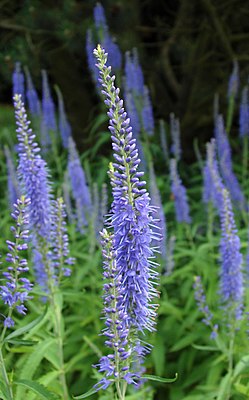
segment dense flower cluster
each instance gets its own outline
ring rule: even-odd
[[[14,326],[14,322],[11,316],[14,309],[21,314],[26,314],[27,309],[23,303],[30,298],[29,293],[33,286],[27,278],[22,275],[29,270],[27,264],[27,260],[22,255],[22,251],[28,249],[29,233],[27,228],[29,224],[29,216],[27,211],[30,207],[30,200],[22,196],[14,205],[14,210],[11,217],[15,220],[15,226],[10,227],[15,239],[13,241],[7,240],[8,252],[5,260],[10,264],[8,265],[7,272],[3,272],[3,282],[5,283],[0,286],[0,296],[3,301],[9,308],[8,316],[5,318],[4,325],[8,327]]]
[[[171,187],[172,193],[174,197],[175,207],[176,218],[178,222],[184,222],[190,224],[191,220],[189,213],[189,207],[185,188],[183,185],[178,173],[177,168],[177,164],[176,159],[171,159],[170,162],[170,169]]]
[[[225,189],[222,190],[222,201],[220,217],[221,219],[221,235],[222,235],[220,243],[221,266],[220,281],[220,289],[224,305],[228,308],[235,310],[235,314],[238,319],[241,315],[241,311],[243,300],[243,294],[244,290],[243,285],[242,260],[242,255],[240,252],[240,241],[235,223],[231,202],[228,191]]]
[[[119,285],[116,300],[117,309],[125,313],[125,326],[122,330],[126,336],[126,328],[129,332],[128,342],[136,344],[131,354],[128,354],[127,369],[130,373],[130,382],[138,379],[141,374],[142,370],[139,364],[147,350],[141,344],[137,336],[138,331],[154,330],[156,311],[156,305],[151,304],[152,298],[158,295],[154,286],[156,277],[155,264],[151,259],[153,255],[153,250],[150,245],[152,240],[160,238],[160,234],[153,232],[151,226],[153,222],[152,213],[156,211],[150,204],[150,198],[144,186],[146,182],[139,180],[144,173],[137,171],[140,161],[136,144],[136,139],[133,139],[129,119],[123,107],[123,102],[119,97],[119,89],[114,88],[114,77],[110,76],[111,68],[106,66],[107,60],[107,53],[99,46],[95,53],[97,58],[101,84],[105,98],[105,103],[109,109],[108,114],[110,121],[110,129],[115,161],[112,165],[111,178],[113,201],[108,225],[113,229],[113,237],[112,242],[116,268],[115,280]],[[132,367],[133,364],[138,365],[137,369]],[[99,367],[102,368],[102,362]]]

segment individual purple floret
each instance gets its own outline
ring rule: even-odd
[[[206,298],[200,276],[195,276],[194,281],[194,286],[193,284],[194,290],[195,300],[196,300],[199,311],[205,316],[202,320],[204,323],[212,329],[212,332],[210,336],[211,339],[215,339],[217,337],[218,325],[213,325],[212,321],[213,317],[212,313],[210,311],[206,301]]]
[[[59,119],[59,128],[62,140],[62,143],[64,148],[68,148],[68,142],[70,136],[71,138],[71,127],[67,118],[65,111],[64,103],[61,91],[57,88],[58,103]]]
[[[167,256],[167,233],[166,220],[165,216],[161,199],[161,196],[157,185],[156,178],[153,166],[154,165],[150,164],[149,173],[149,184],[151,199],[151,204],[157,208],[157,211],[155,215],[156,220],[155,221],[155,225],[158,226],[160,233],[161,231],[162,239],[159,245],[160,252],[164,261],[166,260]]]
[[[26,314],[27,309],[24,304],[30,297],[29,294],[33,286],[27,278],[22,275],[29,271],[26,258],[23,258],[22,251],[28,249],[29,235],[29,230],[27,229],[29,225],[29,216],[27,211],[30,207],[30,200],[22,196],[14,205],[14,210],[11,215],[15,222],[15,226],[10,227],[15,239],[6,241],[8,248],[8,252],[6,258],[6,260],[9,265],[6,272],[3,272],[3,278],[1,281],[2,285],[0,287],[0,296],[3,301],[9,308],[7,317],[5,318],[4,325],[7,328],[14,326],[14,322],[12,318],[12,313],[14,309],[20,314]]]
[[[70,266],[74,264],[74,259],[69,256],[69,240],[67,231],[66,220],[65,222],[66,216],[65,205],[62,198],[58,198],[58,199],[51,202],[52,207],[51,220],[51,229],[50,233],[51,251],[51,258],[53,273],[54,277],[59,284],[62,276],[70,276],[71,272]]]
[[[240,106],[239,121],[239,131],[240,137],[242,137],[249,136],[249,99],[248,86],[245,86],[243,89],[242,93]]]
[[[6,145],[4,149],[5,153],[7,170],[8,188],[8,193],[9,203],[10,209],[12,209],[14,204],[20,196],[20,190],[17,178],[16,171],[13,160],[8,147]]]
[[[20,94],[24,100],[25,98],[24,79],[24,75],[22,71],[21,70],[21,64],[20,62],[16,62],[15,67],[15,69],[12,76],[13,90],[12,88],[13,95]]]
[[[56,131],[57,129],[55,110],[55,106],[53,100],[51,96],[48,80],[47,72],[44,70],[42,70],[42,110],[41,133],[41,142],[45,151],[51,144],[51,131]]]
[[[91,197],[90,193],[89,188],[86,181],[85,173],[81,165],[78,153],[74,141],[70,136],[69,141],[69,150],[68,171],[72,192],[76,207],[77,218],[77,222],[79,230],[83,233],[84,231],[84,227],[88,225],[92,210],[91,201]]]
[[[174,197],[175,208],[176,218],[178,222],[182,223],[184,222],[188,224],[192,221],[191,220],[189,213],[189,207],[185,188],[183,185],[178,173],[177,168],[177,162],[175,159],[171,159],[170,162],[170,168],[171,190]]]
[[[113,228],[113,237],[112,244],[116,262],[114,277],[118,287],[116,309],[122,311],[122,324],[119,335],[124,335],[128,341],[127,345],[134,346],[131,352],[126,350],[124,346],[120,352],[120,360],[127,358],[127,370],[124,377],[123,373],[120,377],[128,382],[136,384],[140,377],[143,370],[141,366],[144,356],[148,350],[143,346],[138,338],[138,333],[147,330],[155,330],[156,305],[151,304],[151,300],[158,294],[154,286],[157,275],[155,270],[156,264],[152,262],[153,250],[150,243],[154,239],[160,239],[161,235],[152,231],[153,219],[152,214],[156,211],[150,204],[150,198],[144,186],[146,182],[139,180],[144,173],[136,171],[140,162],[136,145],[136,139],[133,139],[129,119],[123,107],[123,102],[119,97],[119,90],[114,85],[114,76],[110,75],[111,67],[107,67],[107,53],[99,46],[94,52],[97,58],[101,84],[103,88],[102,92],[105,97],[105,103],[109,109],[108,114],[110,121],[109,129],[111,134],[115,163],[112,164],[110,172],[113,197],[113,201],[108,222],[109,229]],[[104,370],[108,379],[108,370],[115,380],[120,376],[108,366]],[[110,336],[109,340],[115,346],[115,337]],[[106,313],[112,313],[112,309],[107,306]]]
[[[25,68],[25,72],[27,84],[26,96],[28,101],[28,106],[29,110],[32,115],[32,116],[37,117],[41,115],[41,106],[39,98],[36,90],[33,84],[31,76],[29,71],[27,67]]]
[[[219,211],[221,206],[222,200],[221,198],[222,194],[222,190],[224,189],[224,185],[220,176],[219,169],[216,157],[216,144],[215,139],[212,139],[210,143],[207,143],[207,154],[206,163],[203,172],[204,179],[203,198],[204,203],[212,202]]]
[[[175,116],[172,112],[170,115],[170,131],[171,135],[172,143],[171,151],[177,161],[179,161],[181,157],[181,153],[180,136],[180,124],[179,119],[175,118]]]
[[[233,97],[235,98],[237,96],[239,87],[239,66],[237,60],[234,60],[233,63],[233,69],[232,73],[229,78],[228,86],[228,90],[227,95],[228,98]]]
[[[224,188],[222,191],[222,202],[220,215],[221,227],[220,256],[221,265],[220,280],[220,289],[223,305],[230,311],[234,312],[236,318],[240,318],[242,310],[244,289],[243,285],[242,262],[242,256],[240,252],[240,241],[235,223],[231,202],[228,191]]]
[[[29,211],[30,215],[30,225],[33,231],[45,238],[49,237],[50,229],[50,201],[51,197],[47,166],[45,161],[41,158],[40,149],[35,141],[35,136],[29,126],[31,121],[28,121],[26,112],[20,95],[16,95],[14,98],[15,114],[17,127],[18,149],[19,162],[18,167],[18,176],[21,183],[21,187],[26,196],[30,199],[31,203]]]
[[[240,207],[238,208],[245,209],[245,200],[244,195],[240,187],[238,180],[233,171],[231,151],[230,145],[225,131],[223,118],[222,115],[219,115],[216,120],[215,130],[215,134],[220,165],[221,171],[222,176],[234,202]]]
[[[144,131],[150,136],[152,136],[154,133],[154,119],[152,106],[148,88],[145,85],[144,89],[143,98],[143,106],[141,114],[142,118],[143,126]]]

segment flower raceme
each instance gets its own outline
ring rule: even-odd
[[[8,252],[6,258],[6,260],[9,264],[6,272],[3,272],[3,283],[0,287],[0,296],[3,301],[9,308],[8,315],[4,321],[4,326],[7,328],[15,325],[12,318],[12,314],[14,309],[20,314],[26,314],[27,310],[23,303],[30,298],[29,293],[33,286],[27,278],[22,276],[24,274],[29,270],[26,259],[22,255],[22,251],[28,249],[29,231],[28,229],[29,221],[28,209],[31,201],[23,196],[14,203],[14,209],[11,215],[15,222],[15,226],[10,227],[14,236],[14,240],[7,240]]]
[[[140,180],[144,172],[138,172],[139,161],[136,141],[133,137],[129,119],[123,107],[123,102],[119,96],[119,89],[114,86],[115,77],[110,75],[111,67],[107,67],[107,53],[99,46],[94,52],[97,58],[102,92],[105,98],[105,103],[109,109],[108,114],[110,121],[109,129],[111,133],[114,161],[110,170],[113,198],[112,206],[108,221],[107,228],[112,231],[112,250],[115,260],[115,269],[112,274],[117,286],[114,296],[118,312],[122,312],[122,325],[118,334],[120,340],[126,337],[128,342],[124,345],[112,363],[113,369],[110,368],[110,362],[106,358],[100,360],[99,369],[105,372],[110,384],[115,381],[116,385],[123,379],[127,383],[137,384],[143,370],[141,366],[144,356],[149,350],[147,346],[142,346],[138,333],[147,330],[154,330],[157,305],[151,303],[152,299],[158,295],[155,285],[158,273],[154,270],[157,265],[152,259],[154,255],[154,250],[151,245],[153,239],[160,239],[161,235],[152,231],[153,219],[152,215],[156,210],[150,204],[150,197],[145,187],[145,182]],[[122,358],[121,354],[125,354],[126,362],[125,370],[119,372],[117,364]],[[114,349],[119,345],[112,333],[108,340],[108,345]],[[111,306],[104,309],[107,322],[113,312]],[[127,345],[130,350],[125,351]],[[113,358],[112,353],[109,360]]]
[[[30,223],[32,230],[43,237],[49,237],[50,215],[50,201],[51,197],[50,190],[50,186],[48,182],[48,172],[46,162],[40,157],[40,149],[34,140],[35,136],[29,127],[30,123],[27,118],[27,115],[20,95],[15,95],[14,100],[15,114],[17,127],[18,149],[19,160],[18,169],[18,174],[21,184],[23,190],[31,201],[30,211]]]

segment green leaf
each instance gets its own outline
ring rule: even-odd
[[[53,393],[48,390],[42,385],[37,382],[24,379],[22,379],[14,382],[14,384],[18,385],[23,386],[29,389],[35,393],[41,396],[42,399],[50,400],[54,400],[59,398]]]
[[[230,387],[231,381],[231,372],[230,372],[226,375],[225,375],[221,382],[218,393],[217,400],[225,400],[227,399],[228,391]]]
[[[15,338],[27,332],[30,332],[37,324],[41,322],[46,315],[47,311],[47,308],[44,313],[45,314],[43,314],[30,323],[24,326],[9,334],[4,340],[4,342],[7,342],[11,339]]]
[[[75,397],[74,395],[73,398],[73,399],[77,400],[79,399],[83,399],[88,397],[92,395],[98,391],[97,389],[92,389],[87,392],[81,395]]]
[[[247,356],[243,356],[241,359],[236,365],[234,369],[233,379],[234,377],[235,379],[238,375],[242,374],[241,373],[244,369],[249,367],[249,355],[245,355]]]
[[[220,351],[217,347],[211,346],[204,346],[193,344],[192,343],[192,347],[198,350],[207,351]]]
[[[37,341],[28,340],[16,339],[10,339],[9,338],[8,343],[11,344],[19,346],[32,346],[38,343],[37,342]]]
[[[150,380],[159,382],[164,383],[172,383],[176,381],[178,377],[178,375],[176,372],[175,377],[176,378],[163,378],[158,376],[152,375],[146,375],[148,374],[143,375],[144,378]]]

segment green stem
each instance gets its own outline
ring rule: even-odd
[[[226,395],[226,400],[229,400],[231,396],[231,384],[233,369],[233,358],[234,348],[235,332],[235,328],[234,323],[233,323],[230,334],[230,338],[228,356],[228,373],[230,376],[229,382]]]
[[[50,301],[54,311],[54,328],[58,346],[58,351],[60,370],[60,379],[62,387],[63,395],[63,400],[68,400],[70,397],[68,391],[66,379],[64,360],[63,343],[62,331],[62,327],[61,310],[55,298],[56,293],[53,288],[51,291]]]
[[[12,387],[9,380],[5,366],[5,364],[2,352],[2,346],[0,346],[0,368],[2,377],[5,384],[5,388],[7,396],[7,400],[14,400],[13,394]]]
[[[207,236],[209,243],[212,243],[213,235],[213,231],[214,215],[214,211],[213,206],[210,200],[208,203],[208,221],[207,232]]]
[[[230,96],[228,105],[228,109],[226,125],[226,131],[229,136],[229,134],[231,129],[233,117],[234,112],[235,102],[234,96]]]

